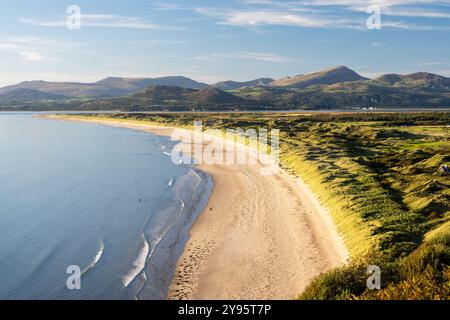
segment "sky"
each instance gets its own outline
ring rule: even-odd
[[[371,78],[387,73],[407,73],[426,71],[450,76],[450,0],[246,0],[129,0],[0,0],[0,86],[31,80],[93,82],[108,76],[147,77],[182,75],[207,83],[228,80],[243,81],[261,77],[281,78],[315,71],[339,65],[345,65],[363,75]]]

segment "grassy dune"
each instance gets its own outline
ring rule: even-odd
[[[450,164],[450,112],[436,113],[419,113],[303,114],[151,114],[110,115],[106,117],[188,127],[196,120],[202,120],[206,129],[240,128],[245,130],[258,127],[281,129],[281,162],[283,167],[294,175],[302,178],[318,196],[324,205],[328,207],[338,229],[343,236],[352,258],[348,265],[320,276],[300,295],[299,299],[445,299],[450,297],[450,175],[443,175],[438,171],[444,163]],[[380,266],[382,271],[382,290],[370,291],[366,289],[367,266],[373,264]]]

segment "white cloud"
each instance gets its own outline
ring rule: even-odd
[[[166,44],[170,45],[173,44],[175,45],[180,44],[184,44],[187,42],[183,40],[137,40],[129,42],[134,45],[162,45]]]
[[[255,11],[250,11],[246,12],[236,12],[226,17],[223,23],[233,25],[264,25],[262,24],[271,25],[293,25],[307,27],[323,27],[328,26],[330,22],[320,18],[315,17],[303,16],[296,14],[292,14],[281,12]]]
[[[299,14],[289,12],[270,10],[259,10],[255,11],[249,10],[237,10],[229,9],[223,10],[203,8],[197,8],[196,12],[213,17],[216,17],[220,19],[220,24],[228,25],[243,26],[272,25],[287,25],[307,27],[325,27],[330,25],[331,21],[319,17]]]

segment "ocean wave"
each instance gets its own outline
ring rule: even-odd
[[[131,282],[133,282],[136,277],[142,272],[145,267],[149,253],[150,247],[144,235],[142,233],[142,244],[141,249],[137,257],[132,264],[131,268],[128,272],[127,274],[122,277],[122,281],[125,287],[128,287]]]
[[[101,238],[99,248],[94,258],[90,264],[82,271],[81,276],[82,276],[96,265],[101,259],[103,255],[104,249],[104,244],[102,239]]]

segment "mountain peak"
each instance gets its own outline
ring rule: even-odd
[[[274,81],[272,84],[274,86],[304,88],[314,85],[328,85],[337,83],[342,82],[352,82],[357,81],[368,80],[360,75],[359,74],[345,66],[339,66],[303,75],[293,77],[289,77]]]

